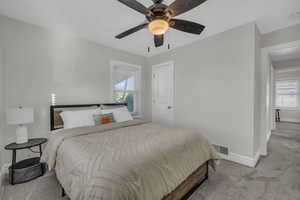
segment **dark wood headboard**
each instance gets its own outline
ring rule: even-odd
[[[82,108],[95,107],[110,106],[114,107],[115,106],[127,106],[127,103],[104,103],[100,104],[87,104],[69,105],[58,105],[50,106],[50,129],[51,131],[60,129],[64,128],[62,127],[64,126],[60,127],[55,126],[55,116],[56,118],[58,114],[55,112],[60,112],[64,109],[68,109],[77,108],[75,109]]]

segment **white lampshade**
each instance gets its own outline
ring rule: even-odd
[[[34,121],[34,113],[33,108],[27,107],[14,107],[16,108],[11,108],[7,109],[6,114],[6,116],[7,124],[14,125],[19,125],[33,123]]]

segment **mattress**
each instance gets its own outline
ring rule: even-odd
[[[51,136],[42,156],[42,161],[46,162],[50,170],[55,170],[58,179],[68,195],[73,200],[121,200],[128,199],[156,200],[161,199],[166,195],[170,193],[201,165],[210,160],[210,164],[214,167],[215,162],[219,157],[213,147],[203,135],[197,131],[170,126],[157,123],[151,123],[138,120],[132,120],[132,121],[120,123],[114,123],[106,125],[68,129],[63,130],[57,134]]]

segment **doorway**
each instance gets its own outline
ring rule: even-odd
[[[300,81],[299,77],[300,73],[300,41],[296,41],[292,42],[268,47],[262,49],[262,60],[263,78],[262,104],[261,123],[261,155],[268,155],[268,142],[272,132],[277,131],[276,120],[280,116],[281,121],[286,121],[291,122],[291,118],[297,115],[300,117],[299,107],[300,108],[298,89]],[[280,114],[278,117],[278,110],[280,110]]]
[[[174,66],[173,62],[166,62],[168,63],[157,64],[159,65],[152,66],[152,121],[167,124],[173,124],[174,122]]]

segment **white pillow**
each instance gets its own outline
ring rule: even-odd
[[[94,114],[100,114],[101,112],[102,111],[98,108],[96,109],[83,110],[71,111],[64,111],[59,115],[62,117],[64,124],[64,129],[87,126],[94,126],[95,124],[93,117]]]
[[[63,130],[64,129],[59,129],[51,131],[51,134],[54,135],[58,134],[59,132]]]
[[[122,107],[113,109],[102,110],[102,114],[106,114],[113,113],[114,119],[117,122],[123,122],[133,120],[133,119],[127,108],[128,107]]]

